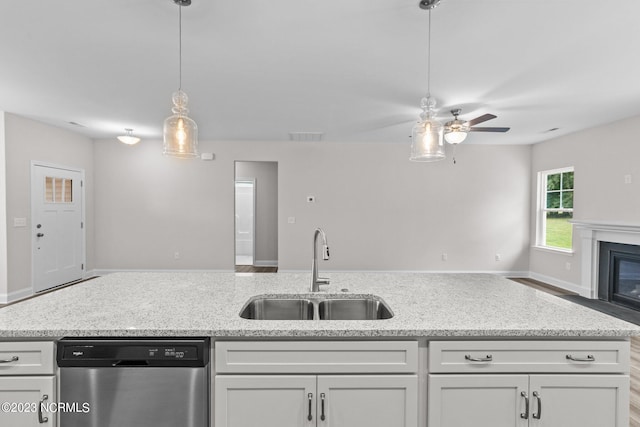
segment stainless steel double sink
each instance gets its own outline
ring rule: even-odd
[[[393,317],[393,313],[387,304],[380,298],[376,296],[308,296],[289,295],[285,296],[255,296],[247,301],[240,312],[240,317],[255,320],[378,320],[389,319]]]

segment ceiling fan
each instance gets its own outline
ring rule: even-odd
[[[444,139],[451,144],[459,144],[465,140],[469,132],[506,132],[511,129],[508,127],[476,127],[474,126],[497,117],[496,115],[490,114],[485,114],[469,121],[460,120],[457,116],[461,113],[461,109],[453,109],[451,112],[455,119],[444,124]]]

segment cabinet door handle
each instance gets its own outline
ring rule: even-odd
[[[14,356],[10,359],[0,360],[0,363],[10,363],[15,362],[19,360],[19,358],[18,356]]]
[[[532,394],[537,400],[537,407],[538,411],[536,414],[535,411],[532,415],[534,419],[541,419],[541,414],[542,410],[541,403],[541,399],[540,394],[536,391],[535,390]]]
[[[312,421],[312,407],[313,393],[308,393],[308,418],[307,416],[308,421]]]
[[[465,360],[473,362],[488,362],[492,361],[492,355],[487,355],[484,357],[477,358],[472,356],[468,354],[466,355],[465,356]]]
[[[566,359],[573,361],[580,362],[595,362],[595,357],[592,355],[587,355],[586,358],[584,358],[574,357],[574,356],[570,354],[566,354]]]
[[[44,394],[38,406],[38,420],[40,424],[48,422],[48,417],[43,417],[42,408],[44,402],[48,400],[48,395]]]
[[[320,418],[323,422],[325,419],[325,393],[321,393],[320,395],[321,401],[321,416]]]
[[[523,391],[522,390],[521,395],[525,400],[525,412],[520,414],[520,417],[524,419],[528,419],[529,417],[529,400],[528,396],[526,392]]]

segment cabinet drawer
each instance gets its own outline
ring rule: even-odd
[[[33,375],[54,374],[54,343],[49,341],[44,342],[0,342],[0,375]]]
[[[552,373],[560,372],[569,373],[629,373],[630,353],[629,342],[625,341],[436,341],[429,343],[429,373],[460,373],[481,372],[516,373],[520,372],[533,373],[547,372]]]
[[[418,363],[418,343],[413,341],[352,342],[332,341],[302,342],[262,341],[250,342],[246,341],[236,342],[217,341],[215,345],[215,365],[217,373],[384,373],[417,373]]]

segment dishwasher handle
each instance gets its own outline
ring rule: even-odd
[[[145,367],[150,365],[148,361],[146,360],[119,360],[111,364],[114,367]]]

